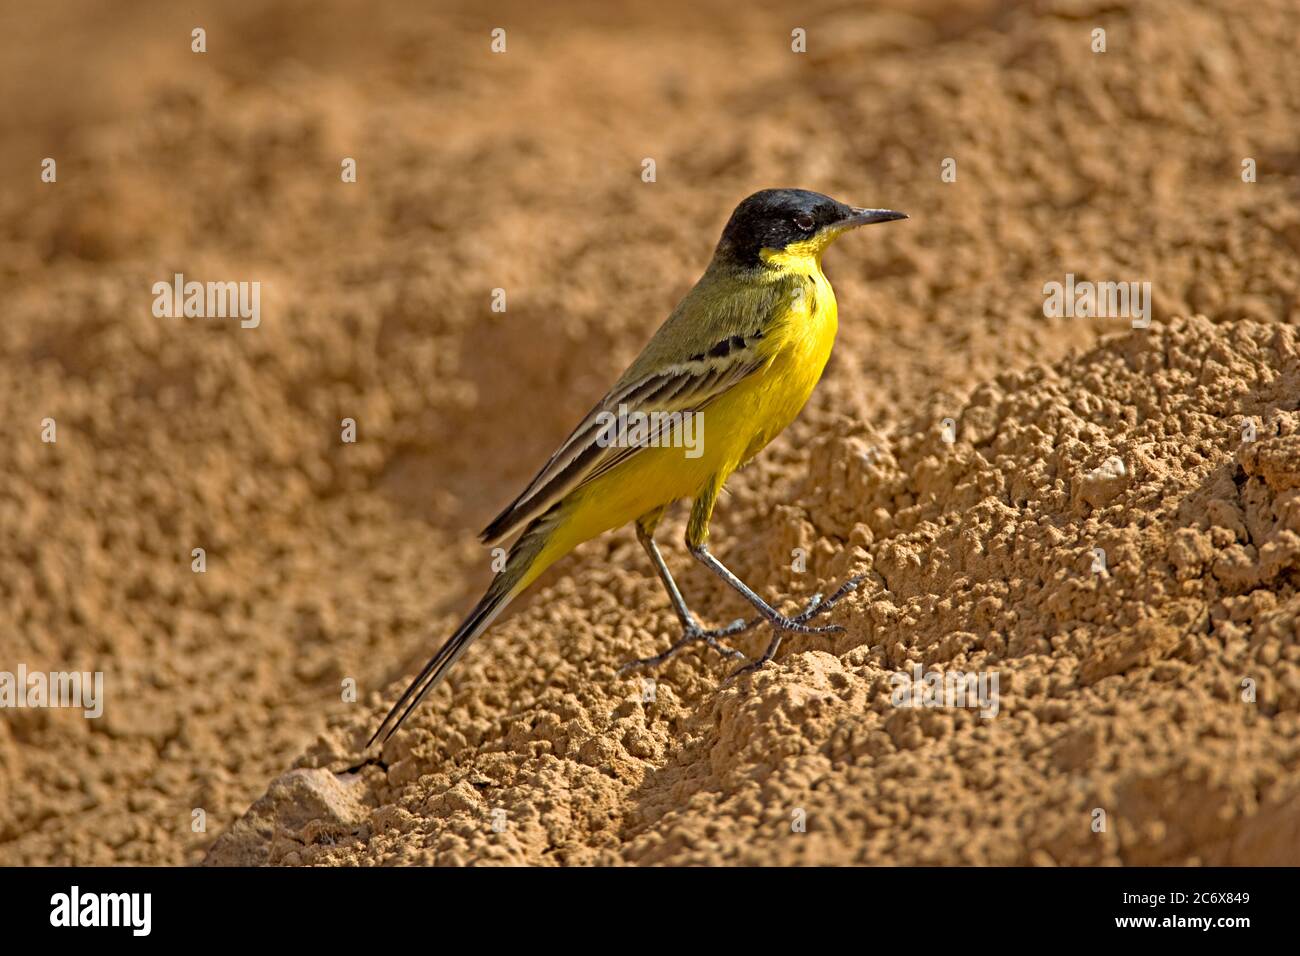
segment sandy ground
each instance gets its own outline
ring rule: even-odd
[[[77,5],[2,14],[0,137],[0,422],[0,670],[102,670],[108,700],[98,721],[52,708],[0,711],[0,863],[1300,863],[1300,156],[1296,2],[1124,2],[842,4],[615,7],[331,3]],[[375,761],[358,751],[383,709],[482,590],[492,571],[475,537],[628,362],[703,268],[731,206],[755,188],[794,184],[913,217],[846,238],[826,259],[840,301],[841,335],[826,377],[800,421],[731,483],[714,521],[714,548],[742,577],[788,606],[857,572],[866,583],[835,615],[844,633],[786,640],[777,661],[754,678],[721,687],[727,664],[693,649],[659,671],[653,693],[617,665],[668,646],[675,620],[630,531],[606,535],[559,564],[481,641]],[[151,284],[173,276],[262,282],[262,325],[153,316]],[[1043,316],[1043,283],[1076,278],[1152,283],[1153,322]],[[894,706],[892,675],[914,668],[998,675],[998,713]],[[687,597],[721,623],[744,609],[683,552],[679,513],[662,536]],[[507,28],[507,54],[489,53],[490,29]],[[207,27],[208,53],[189,52],[193,26]],[[38,181],[44,156],[58,159],[58,183]],[[340,182],[341,158],[357,159],[358,183]],[[808,53],[789,51],[793,28],[808,30]],[[508,312],[491,312],[491,289],[507,289]],[[342,418],[358,422],[358,442],[340,442]],[[42,419],[57,421],[57,443],[41,442]]]

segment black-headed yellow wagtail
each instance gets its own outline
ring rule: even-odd
[[[837,328],[837,300],[820,264],[825,249],[844,232],[863,225],[907,218],[902,212],[851,207],[819,193],[796,189],[767,189],[749,196],[732,212],[708,268],[624,374],[553,455],[524,491],[482,531],[482,540],[491,545],[517,535],[504,566],[477,605],[402,694],[371,739],[390,736],[507,604],[554,562],[586,540],[631,522],[664,584],[684,632],[665,653],[629,665],[656,665],[690,642],[700,640],[727,656],[743,657],[718,641],[766,620],[775,632],[764,654],[735,673],[757,668],[773,657],[785,631],[816,632],[839,628],[810,626],[807,621],[831,608],[858,583],[851,579],[826,601],[816,596],[802,613],[785,617],[728,570],[707,548],[709,522],[716,499],[730,473],[757,454],[797,416],[819,379],[831,352]],[[652,536],[667,506],[685,497],[694,500],[685,540],[692,555],[727,582],[758,611],[758,617],[706,630],[685,603]]]

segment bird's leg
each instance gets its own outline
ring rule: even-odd
[[[659,518],[656,514],[651,520],[637,522],[638,539],[652,562],[668,594],[682,627],[682,637],[661,654],[628,662],[619,670],[624,671],[638,667],[654,667],[665,662],[685,646],[696,641],[702,641],[723,656],[742,660],[745,654],[724,644],[718,639],[740,633],[756,625],[761,619],[750,621],[741,618],[724,627],[712,629],[703,628],[690,610],[680,592],[653,537],[653,527]]]
[[[860,576],[849,579],[834,592],[830,598],[823,601],[821,594],[815,594],[802,612],[784,620],[799,626],[791,627],[774,623],[774,634],[767,648],[761,656],[739,668],[728,676],[723,683],[728,683],[736,678],[759,669],[774,658],[783,638],[785,630],[800,630],[805,633],[818,633],[842,631],[842,626],[834,625],[811,628],[803,626],[812,617],[830,610],[845,596],[855,590],[862,580]],[[764,618],[755,618],[752,623],[760,623]]]
[[[861,581],[860,577],[851,578],[842,585],[828,598],[823,601],[821,593],[814,595],[804,610],[793,616],[786,616],[779,613],[736,576],[708,551],[707,546],[701,544],[691,548],[692,554],[741,594],[761,613],[755,622],[765,620],[773,626],[774,634],[768,646],[761,656],[739,668],[727,677],[726,682],[761,668],[774,657],[786,632],[809,633],[830,633],[844,631],[843,625],[810,626],[806,622],[815,616],[829,611],[841,600],[855,589]]]
[[[792,616],[782,615],[710,553],[707,546],[708,525],[718,488],[713,488],[695,500],[687,530],[687,545],[693,556],[720,577],[756,608],[760,616],[749,623],[754,624],[765,621],[773,626],[775,632],[765,652],[758,658],[742,667],[729,676],[728,680],[760,668],[773,658],[786,631],[801,633],[831,633],[845,630],[841,625],[810,626],[807,622],[816,616],[828,612],[859,585],[861,577],[850,578],[824,601],[821,594],[814,595],[804,610]]]
[[[709,552],[706,545],[701,544],[691,548],[691,553],[702,563],[713,571],[747,600],[759,611],[758,621],[766,621],[779,631],[791,631],[801,633],[829,633],[843,631],[843,625],[810,626],[806,622],[811,618],[829,611],[859,585],[861,578],[855,577],[848,580],[829,598],[824,600],[821,594],[814,595],[804,610],[792,616],[783,615],[750,588]],[[775,653],[774,647],[769,653]]]

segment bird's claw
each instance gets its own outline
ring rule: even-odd
[[[846,630],[842,625],[809,626],[806,622],[816,616],[828,612],[840,601],[858,587],[863,578],[859,576],[849,579],[824,601],[820,593],[814,595],[802,611],[792,616],[777,615],[768,622],[778,631],[790,631],[798,633],[836,633]],[[733,671],[723,682],[723,687],[740,676],[757,671],[773,658],[780,643],[779,633],[762,656]]]
[[[771,617],[762,616],[751,619],[738,618],[725,626],[706,630],[693,623],[684,628],[682,637],[665,651],[660,654],[627,662],[618,669],[620,674],[639,667],[655,667],[665,662],[690,643],[702,641],[723,657],[744,660],[744,653],[722,643],[719,639],[741,633],[765,621],[778,631],[812,634],[838,633],[844,631],[844,626],[835,624],[815,626],[806,623],[813,618],[828,612],[861,583],[862,577],[854,577],[845,582],[827,599],[819,593],[813,596],[802,611],[791,616],[777,614]],[[759,658],[742,666],[726,678],[724,685],[739,676],[759,669],[774,656],[778,640]]]
[[[770,622],[775,628],[802,633],[832,633],[844,631],[843,625],[808,626],[806,622],[817,616],[828,612],[844,598],[858,587],[862,580],[861,575],[849,579],[843,584],[828,598],[824,600],[821,593],[815,594],[800,613],[788,617],[779,615]]]
[[[740,667],[727,676],[722,682],[722,686],[727,686],[733,681],[745,674],[754,672],[760,669],[767,664],[771,657],[765,655]]]
[[[619,673],[625,673],[630,670],[641,667],[655,667],[665,662],[690,643],[701,641],[724,657],[743,660],[745,655],[740,651],[723,644],[719,638],[743,632],[753,624],[742,618],[738,618],[726,626],[712,629],[705,629],[695,625],[688,625],[683,631],[682,637],[666,650],[660,654],[627,662],[619,668]]]

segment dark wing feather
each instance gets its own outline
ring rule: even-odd
[[[651,431],[641,443],[630,445],[624,441],[625,432],[608,433],[608,426],[602,424],[602,412],[617,416],[621,405],[630,412],[691,414],[700,411],[767,363],[767,357],[758,350],[760,335],[749,339],[736,335],[724,339],[707,352],[634,381],[620,384],[593,408],[518,497],[482,531],[480,539],[489,544],[500,541],[576,489],[584,486],[653,444],[658,434]]]

